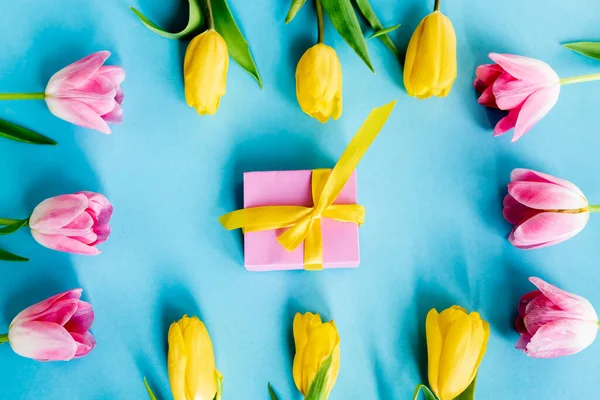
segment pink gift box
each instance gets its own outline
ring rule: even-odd
[[[244,173],[244,208],[264,206],[278,206],[295,205],[313,207],[311,178],[313,170],[297,170],[293,171],[252,172]],[[276,240],[283,230],[275,230],[244,233],[245,268],[250,271],[294,270],[299,269],[304,269],[304,243],[290,253]],[[321,222],[323,242],[323,268],[357,268],[360,262],[359,249],[358,225],[354,223],[337,221],[324,217]],[[333,204],[357,204],[356,172],[351,176]]]

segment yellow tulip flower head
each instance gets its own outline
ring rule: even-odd
[[[189,106],[195,108],[200,115],[215,114],[219,106],[220,98],[226,93],[226,78],[229,60],[227,46],[225,41],[220,34],[212,28],[195,37],[190,43],[186,51],[184,62],[184,81],[186,102]]]
[[[298,101],[303,111],[307,114],[323,123],[327,122],[329,118],[338,119],[342,113],[342,70],[340,61],[334,49],[322,43],[318,43],[306,51],[298,63],[296,73],[296,91]]]
[[[481,318],[477,312],[467,313],[465,309],[457,306],[453,306],[439,313],[434,308],[428,313],[426,321],[426,330],[428,354],[428,371],[430,387],[440,400],[452,400],[462,393],[472,382],[476,376],[479,365],[485,353],[490,333],[489,324]]]
[[[457,74],[456,35],[450,19],[437,10],[424,18],[417,27],[411,38],[407,49],[404,70],[404,85],[409,95],[422,99],[433,96],[444,97],[448,95]]]
[[[293,375],[294,381],[298,389],[303,395],[307,394],[318,372],[329,356],[331,356],[331,366],[324,385],[322,393],[327,397],[335,384],[339,373],[340,361],[340,338],[336,327],[333,321],[322,323],[319,314],[314,314],[310,313],[303,314],[297,313],[294,319],[293,326],[293,330],[296,352],[293,363]]]
[[[213,346],[208,332],[204,324],[196,317],[188,318],[186,314],[181,320],[172,324],[168,334],[169,349],[168,354],[168,371],[172,394],[175,400],[209,400],[220,399],[222,376],[216,368]]]

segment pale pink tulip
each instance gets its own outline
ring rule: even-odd
[[[80,300],[82,289],[76,289],[57,295],[27,308],[17,315],[9,326],[8,339],[11,348],[19,355],[39,361],[66,361],[84,356],[91,352],[96,343],[89,330],[94,320],[94,313],[92,307],[89,303]]]
[[[50,111],[56,116],[71,123],[84,127],[94,129],[109,135],[111,131],[107,123],[118,124],[123,122],[123,112],[121,106],[124,96],[120,86],[125,77],[125,71],[119,66],[103,66],[103,64],[110,55],[110,51],[101,51],[92,54],[62,69],[52,76],[45,90],[46,102]]]
[[[80,192],[72,194],[56,196],[45,200],[36,207],[31,215],[29,224],[33,237],[44,246],[56,250],[71,253],[91,255],[99,254],[100,250],[95,246],[106,241],[110,233],[110,220],[113,211],[113,207],[106,197],[100,194],[91,192]]]
[[[525,352],[528,356],[538,358],[548,358],[574,354],[586,348],[595,340],[598,329],[598,317],[592,305],[586,299],[562,290],[538,278],[533,277],[528,279],[539,289],[526,294],[521,298],[518,310],[518,316],[515,322],[516,329],[521,336],[515,348]]]
[[[514,128],[513,142],[517,140],[533,127],[536,123],[548,113],[558,100],[561,85],[559,76],[548,64],[535,59],[507,54],[490,53],[489,57],[497,64],[488,64],[479,66],[476,71],[476,78],[473,85],[481,94],[478,100],[481,105],[508,111],[508,115],[499,121],[494,130],[494,136],[501,135]]]
[[[511,174],[511,181],[508,185],[508,194],[505,196],[503,214],[506,220],[514,226],[508,240],[515,246],[524,249],[534,249],[556,244],[571,238],[582,230],[587,223],[590,211],[590,207],[586,198],[579,188],[570,182],[542,173],[525,169],[514,169]]]

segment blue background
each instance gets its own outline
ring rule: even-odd
[[[372,74],[327,22],[326,42],[337,49],[344,71],[344,112],[341,119],[322,125],[301,112],[295,98],[294,70],[302,52],[315,41],[314,12],[308,4],[290,25],[283,24],[289,1],[230,1],[234,13],[249,42],[264,81],[263,91],[238,65],[230,63],[227,92],[215,117],[200,117],[185,104],[180,66],[187,42],[169,41],[146,30],[127,7],[138,6],[153,20],[174,30],[184,25],[187,2],[148,0],[60,1],[19,0],[5,3],[0,18],[0,91],[42,91],[53,72],[94,51],[109,49],[113,54],[108,63],[125,67],[125,124],[114,127],[112,137],[73,126],[52,116],[41,101],[0,103],[0,118],[23,124],[60,141],[54,149],[0,141],[0,209],[3,217],[23,218],[45,197],[82,190],[102,191],[114,203],[113,234],[98,257],[73,256],[41,248],[26,230],[0,239],[0,246],[33,259],[27,264],[2,263],[0,285],[0,329],[5,331],[16,312],[53,294],[81,286],[98,315],[92,330],[99,344],[88,357],[66,363],[39,363],[15,355],[7,345],[0,347],[0,397],[7,399],[145,399],[142,377],[146,375],[161,400],[170,398],[166,368],[166,335],[169,324],[185,313],[201,316],[213,337],[218,367],[225,377],[225,399],[267,399],[267,382],[272,382],[282,400],[299,398],[290,373],[293,356],[292,321],[295,312],[313,311],[336,321],[341,335],[342,369],[331,399],[410,399],[415,384],[426,381],[425,317],[428,310],[458,304],[481,313],[491,324],[490,346],[481,366],[477,392],[479,399],[584,398],[597,387],[600,353],[598,342],[579,355],[551,360],[530,359],[516,349],[513,322],[519,297],[534,288],[526,279],[533,274],[585,297],[600,307],[598,270],[600,221],[593,215],[586,229],[569,242],[529,253],[513,248],[506,239],[510,228],[501,216],[501,203],[512,168],[530,167],[571,180],[581,187],[592,202],[600,202],[600,179],[596,169],[600,144],[597,123],[600,82],[564,87],[556,107],[518,143],[510,144],[510,134],[493,139],[492,128],[501,115],[479,106],[471,84],[476,66],[487,62],[488,51],[527,55],[545,60],[563,77],[599,71],[600,63],[562,49],[560,42],[597,39],[600,4],[591,0],[552,2],[515,0],[476,2],[442,1],[442,10],[452,19],[458,38],[458,77],[449,98],[422,101],[406,96],[399,61],[377,40],[368,43],[376,74]],[[251,273],[244,271],[241,234],[223,230],[216,217],[240,206],[242,172],[252,170],[331,167],[371,109],[397,98],[399,102],[389,122],[358,167],[360,203],[367,207],[367,222],[361,230],[361,268],[321,272]],[[373,5],[386,26],[403,23],[391,37],[404,50],[412,32],[433,5],[420,0],[376,0]]]

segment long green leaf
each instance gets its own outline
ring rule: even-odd
[[[371,27],[376,33],[370,37],[379,37],[382,42],[397,56],[399,55],[399,51],[395,45],[387,34],[388,33],[401,25],[396,25],[393,29],[389,28],[384,29],[382,24],[376,15],[369,1],[370,0],[355,0],[358,7],[361,13],[368,22]]]
[[[475,395],[476,379],[478,378],[475,378],[471,384],[467,387],[468,388],[457,397],[453,400],[473,400]]]
[[[356,15],[350,0],[321,0],[324,10],[328,15],[334,26],[344,39],[354,50],[358,55],[366,64],[370,70],[374,72],[370,59],[365,39],[362,32]]]
[[[271,400],[278,400],[278,398],[272,387],[270,383],[268,384],[268,388]]]
[[[5,235],[10,234],[15,232],[28,223],[29,219],[30,218],[27,218],[23,220],[20,220],[12,224],[6,226],[2,228],[0,228],[0,235]]]
[[[230,56],[244,69],[253,76],[262,89],[262,81],[255,63],[250,52],[248,44],[238,27],[234,19],[226,0],[212,0],[212,6],[215,29],[219,32],[226,42]]]
[[[563,45],[564,47],[581,54],[588,57],[595,59],[600,60],[600,42],[574,42],[572,43],[568,43]]]
[[[171,33],[161,28],[150,20],[134,7],[129,7],[146,27],[155,33],[169,39],[179,39],[200,28],[203,23],[203,16],[200,5],[198,0],[189,0],[189,16],[187,25],[181,32]]]
[[[4,120],[0,120],[0,136],[10,139],[22,142],[31,144],[50,145],[55,145],[58,143],[53,140],[45,136],[39,134],[31,130]]]
[[[376,37],[380,37],[383,35],[385,35],[397,29],[402,25],[398,24],[387,28],[382,28],[384,29],[374,31],[373,34],[367,39],[371,39]]]
[[[146,378],[144,376],[144,384],[150,399],[153,400],[157,400],[157,399],[149,385]]]
[[[330,372],[332,361],[333,355],[329,355],[317,373],[306,395],[304,400],[327,400],[328,393],[325,389]]]
[[[426,400],[436,400],[436,398],[428,387],[422,384],[419,384],[415,389],[413,397],[413,400],[418,400],[419,396],[421,392],[424,394]]]
[[[292,3],[289,10],[287,15],[285,21],[286,24],[290,22],[291,22],[298,12],[303,6],[305,4],[306,0],[292,0]]]
[[[9,252],[2,249],[0,249],[0,261],[21,262],[26,262],[30,260],[28,259]]]

